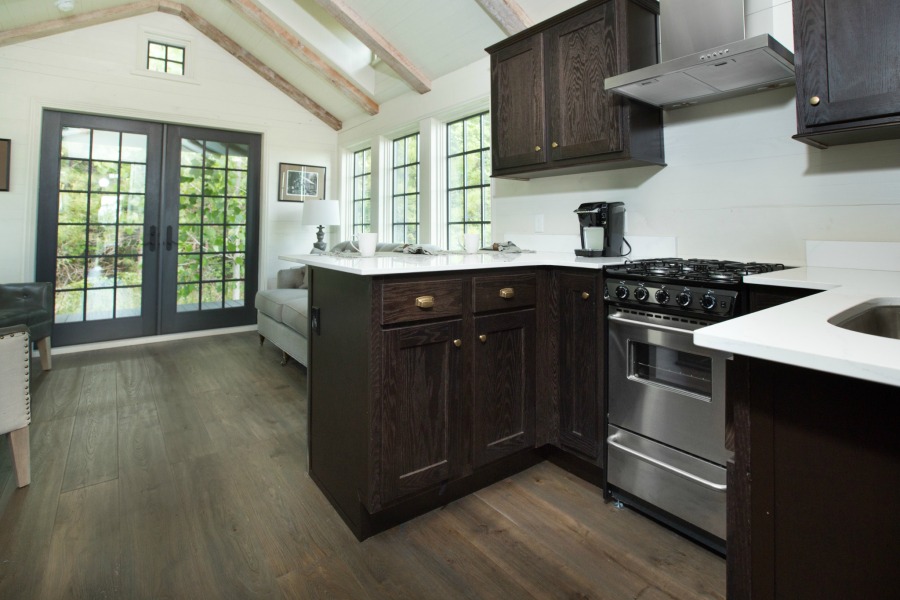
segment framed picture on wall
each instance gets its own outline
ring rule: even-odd
[[[307,200],[322,200],[325,196],[325,167],[280,163],[280,176],[279,201],[300,202]]]
[[[0,191],[10,191],[10,155],[11,139],[0,139]]]

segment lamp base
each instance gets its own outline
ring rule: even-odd
[[[313,248],[321,252],[325,252],[326,248],[326,244],[324,241],[324,225],[319,225],[316,235],[317,239],[317,242],[313,244]]]

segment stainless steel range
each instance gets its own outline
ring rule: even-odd
[[[783,269],[784,265],[691,259],[652,259],[606,267],[606,296],[609,325],[609,404],[607,442],[607,488],[613,497],[664,521],[724,554],[725,525],[726,463],[731,454],[726,448],[725,369],[730,355],[693,345],[693,330],[745,313],[744,275]]]

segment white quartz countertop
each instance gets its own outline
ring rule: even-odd
[[[466,270],[545,266],[570,267],[600,270],[603,266],[623,263],[626,258],[590,258],[576,257],[573,252],[541,252],[507,253],[488,251],[480,251],[474,254],[453,253],[432,255],[407,254],[396,252],[388,252],[378,253],[373,257],[362,258],[357,255],[342,256],[336,255],[288,255],[278,256],[281,260],[299,263],[365,276],[413,274],[427,272],[445,272]]]
[[[900,340],[849,331],[828,322],[830,318],[859,304],[878,299],[892,299],[900,305],[900,272],[818,267],[806,267],[745,277],[745,282],[753,284],[825,290],[821,293],[697,330],[693,336],[697,345],[748,356],[896,386],[900,386]]]

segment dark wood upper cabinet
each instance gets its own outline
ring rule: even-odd
[[[793,0],[798,133],[794,138],[820,148],[835,145],[900,138],[900,72],[897,67],[900,50],[900,3],[893,0],[861,0],[854,2],[839,0]]]
[[[492,157],[494,170],[506,170],[543,164],[548,159],[544,142],[545,120],[542,37],[535,35],[504,48],[492,56],[492,95],[491,99],[492,127]]]
[[[491,56],[492,176],[526,178],[649,165],[664,165],[661,110],[605,91],[604,78],[658,62],[657,41],[658,3],[644,0],[590,0],[487,49]]]

